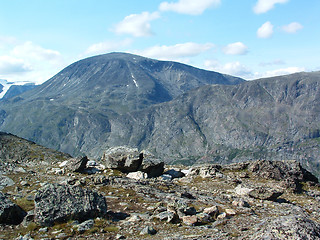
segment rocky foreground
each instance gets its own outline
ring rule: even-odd
[[[72,158],[65,155],[51,155],[56,153],[45,154],[43,158],[27,157],[21,158],[19,154],[9,154],[11,141],[2,142],[0,173],[0,239],[168,239],[314,239],[320,239],[320,186],[317,178],[294,161],[260,161],[223,165],[214,164],[188,167],[166,166],[148,152],[122,147],[107,150],[99,161],[93,161],[86,157]],[[20,148],[20,154],[35,147]],[[20,142],[19,147],[26,142]],[[53,156],[59,156],[55,160]]]

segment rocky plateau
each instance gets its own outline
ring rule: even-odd
[[[74,158],[68,155],[38,145],[10,134],[0,133],[0,148],[0,239],[155,239],[177,240],[187,239],[320,239],[320,186],[317,178],[297,161],[270,161],[266,160],[250,161],[225,165],[219,164],[201,164],[188,167],[167,165],[149,152],[123,146],[110,148],[104,152],[99,159],[91,159],[85,156]]]

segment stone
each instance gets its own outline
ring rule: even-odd
[[[248,170],[254,174],[252,175],[263,178],[268,179],[282,180],[290,178],[297,179],[299,182],[304,181],[318,182],[318,179],[312,174],[308,171],[302,167],[300,163],[296,161],[273,161],[262,160],[253,162],[249,165]]]
[[[203,212],[201,213],[200,213],[196,215],[198,220],[198,223],[201,224],[207,224],[213,221],[212,217],[208,214]]]
[[[183,216],[182,218],[182,222],[187,225],[190,226],[195,226],[198,222],[198,217],[195,215],[188,216],[187,214],[187,216]]]
[[[164,168],[164,162],[154,158],[143,158],[142,164],[141,165],[138,170],[144,172],[148,174],[148,177],[152,178],[161,176],[163,174]]]
[[[15,184],[13,180],[10,178],[6,176],[0,174],[0,190],[1,190],[6,187],[11,186]]]
[[[165,211],[155,215],[154,218],[155,218],[161,221],[166,221],[170,223],[174,223],[178,221],[179,217],[175,212],[169,211]]]
[[[211,164],[209,165],[202,166],[196,167],[194,167],[190,169],[190,173],[187,175],[196,176],[201,176],[203,178],[212,178],[216,177],[216,173],[218,173],[221,168],[221,166],[216,164]]]
[[[105,199],[106,198],[96,192],[89,189],[82,188],[79,186],[62,185],[58,184],[47,184],[38,190],[35,196],[34,203],[35,201],[35,221],[39,223],[42,226],[50,226],[57,222],[65,222],[71,219],[83,221],[100,216],[105,216],[107,212],[107,204]]]
[[[242,199],[237,199],[239,200],[234,200],[232,203],[233,206],[238,207],[246,207],[246,208],[250,207],[250,204]]]
[[[225,213],[227,214],[227,217],[234,216],[236,215],[236,211],[232,209],[225,209]]]
[[[283,192],[278,190],[266,188],[267,187],[258,187],[250,191],[248,195],[253,198],[263,200],[267,200],[274,201],[280,196],[284,193]]]
[[[87,157],[85,155],[84,157],[80,157],[69,159],[67,164],[65,166],[67,169],[73,172],[83,172],[86,168],[88,160],[89,161]]]
[[[114,147],[107,150],[103,155],[101,159],[101,161],[105,164],[106,168],[115,169],[116,169],[123,172],[134,172],[138,170],[142,163],[143,159],[143,153],[141,153],[135,148],[130,148],[123,146],[119,146],[121,147]]]
[[[244,187],[243,186],[239,184],[234,190],[235,194],[239,195],[240,196],[244,196],[249,194],[253,189],[254,188],[250,188]]]
[[[165,174],[164,174],[160,176],[160,179],[166,181],[171,181],[173,179],[171,175]]]
[[[141,230],[140,235],[148,235],[146,234],[150,235],[154,235],[158,232],[151,226],[147,226],[145,227]]]
[[[163,173],[166,174],[171,175],[173,179],[174,178],[180,178],[185,176],[185,174],[179,170],[173,169],[171,169]]]
[[[90,229],[94,226],[94,220],[92,219],[88,219],[90,220],[87,220],[77,225],[76,226],[76,227],[78,231],[78,232],[82,233]]]
[[[217,218],[215,217],[219,214],[219,210],[217,206],[211,206],[213,207],[206,208],[202,211],[207,214],[208,214],[212,217]]]
[[[21,223],[26,215],[26,212],[21,208],[10,200],[1,192],[0,193],[0,224],[10,224],[16,225]]]
[[[308,239],[313,240],[320,239],[320,224],[307,218],[303,216],[295,215],[289,215],[287,216],[282,216],[267,222],[258,226],[258,231],[254,234],[244,239],[253,240],[264,240],[268,239],[272,240],[291,239]]]
[[[136,172],[131,172],[127,174],[127,177],[133,179],[137,180],[146,179],[148,178],[148,174],[144,172],[138,171]]]

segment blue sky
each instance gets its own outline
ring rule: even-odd
[[[99,0],[0,0],[0,80],[42,83],[73,62],[90,56],[117,51],[132,53],[156,59],[178,61],[197,67],[229,74],[249,79],[279,75],[302,71],[320,71],[320,0],[314,0],[184,0],[119,0],[115,1]]]

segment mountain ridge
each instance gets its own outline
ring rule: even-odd
[[[81,64],[92,66],[95,59],[112,58],[120,54],[112,54],[90,58],[84,62],[80,61],[63,70],[40,87],[6,101],[0,103],[0,130],[10,132],[45,145],[75,155],[87,154],[98,159],[106,148],[123,145],[149,150],[169,162],[191,164],[201,162],[213,162],[226,163],[255,159],[294,159],[300,161],[310,170],[319,171],[319,163],[320,111],[319,107],[320,85],[320,72],[300,73],[251,81],[246,81],[230,77],[230,81],[234,80],[238,85],[208,84],[214,81],[227,80],[225,75],[201,70],[182,64],[148,59],[134,55],[121,54],[120,60],[108,62],[98,68],[89,67],[89,74]],[[83,81],[103,82],[106,75],[112,76],[108,84],[99,86],[93,85],[88,89],[75,83]],[[75,94],[58,94],[49,90],[67,83],[72,79],[67,87]],[[122,58],[130,58],[132,62],[139,62],[138,66],[125,63]],[[192,73],[178,72],[172,68],[189,69]],[[218,76],[216,80],[198,77],[202,75]],[[172,88],[167,87],[164,81],[172,79]],[[157,98],[160,87],[166,94],[160,91],[162,98]],[[141,64],[149,71],[141,71]],[[176,84],[178,78],[181,83],[178,87]],[[156,86],[156,78],[161,86]],[[71,71],[76,66],[77,71]],[[194,78],[190,77],[195,71]],[[164,68],[170,70],[165,73]],[[106,69],[99,73],[102,68]],[[160,69],[158,73],[155,69]],[[69,71],[74,73],[69,75]]]

